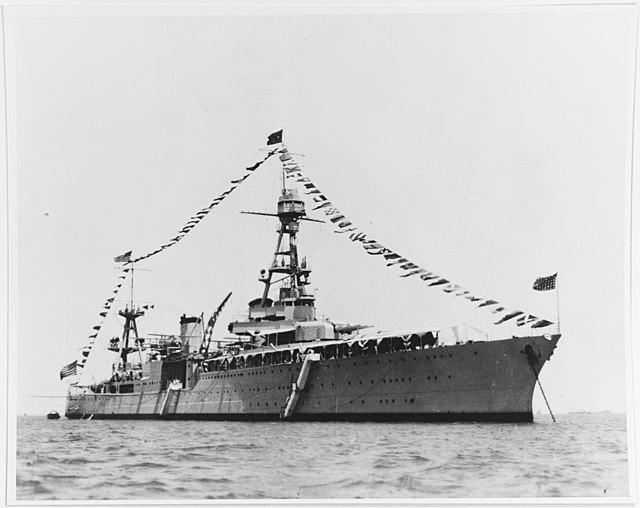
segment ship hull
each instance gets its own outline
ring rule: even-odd
[[[533,416],[531,412],[510,413],[503,412],[497,413],[461,413],[345,413],[315,414],[309,413],[297,414],[287,420],[295,422],[325,422],[332,421],[355,422],[428,422],[432,423],[465,422],[525,423],[533,423]],[[138,413],[134,414],[102,414],[96,413],[91,419],[134,420],[179,420],[202,421],[278,421],[283,420],[279,414],[229,413],[181,413],[166,415]],[[88,414],[83,415],[74,412],[66,415],[70,419],[87,419],[92,415]]]
[[[306,385],[289,419],[295,421],[417,421],[440,422],[463,421],[508,422],[533,422],[532,397],[538,373],[551,355],[560,335],[514,338],[496,341],[478,342],[317,361],[310,368]],[[88,393],[68,396],[66,418],[123,419],[257,420],[279,420],[303,365],[299,362],[218,372],[201,373],[185,380],[185,385],[193,384],[192,388],[158,390],[161,381],[141,382],[134,393]]]

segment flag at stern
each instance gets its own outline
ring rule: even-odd
[[[63,367],[60,372],[60,378],[61,380],[65,378],[66,377],[72,376],[77,374],[77,360],[75,360],[75,361]]]

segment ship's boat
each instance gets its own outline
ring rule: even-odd
[[[52,420],[56,419],[60,419],[60,415],[58,411],[57,410],[53,410],[49,412],[48,412],[46,416],[47,416],[47,419]]]
[[[456,343],[445,343],[438,328],[386,333],[369,332],[367,326],[336,323],[316,317],[315,297],[309,289],[311,265],[299,255],[297,238],[301,223],[308,220],[305,203],[295,188],[285,185],[285,180],[273,215],[279,221],[278,238],[269,268],[261,272],[262,295],[249,302],[247,319],[230,322],[227,339],[212,340],[213,329],[230,293],[205,323],[202,317],[181,316],[179,333],[145,337],[139,336],[136,320],[144,316],[146,309],[130,304],[118,312],[125,322],[122,337],[111,340],[109,347],[119,358],[109,379],[88,385],[74,384],[69,389],[65,414],[67,418],[277,420],[385,420],[533,422],[532,396],[541,369],[552,354],[561,334],[514,336],[500,340],[473,340],[457,338]],[[119,261],[130,262],[129,253]],[[287,170],[288,159],[281,156]]]

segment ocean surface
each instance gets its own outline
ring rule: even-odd
[[[76,420],[48,420],[43,416],[19,416],[17,426],[16,492],[17,500],[163,500],[290,498],[300,499],[335,498],[492,498],[515,497],[617,497],[629,495],[626,426],[626,415],[598,413],[556,415],[557,423],[553,423],[548,415],[536,415],[534,424],[491,424],[244,422]]]

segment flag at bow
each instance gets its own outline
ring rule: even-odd
[[[279,130],[279,131],[273,133],[268,136],[267,145],[282,143],[283,134],[283,130]]]
[[[533,289],[539,291],[546,291],[556,289],[556,283],[557,273],[550,276],[544,277],[540,277],[536,279],[533,285]]]
[[[60,372],[60,378],[61,380],[67,377],[78,374],[77,373],[77,360],[62,368]]]
[[[125,253],[114,258],[114,262],[119,263],[128,263],[131,259],[132,251],[129,251]]]

